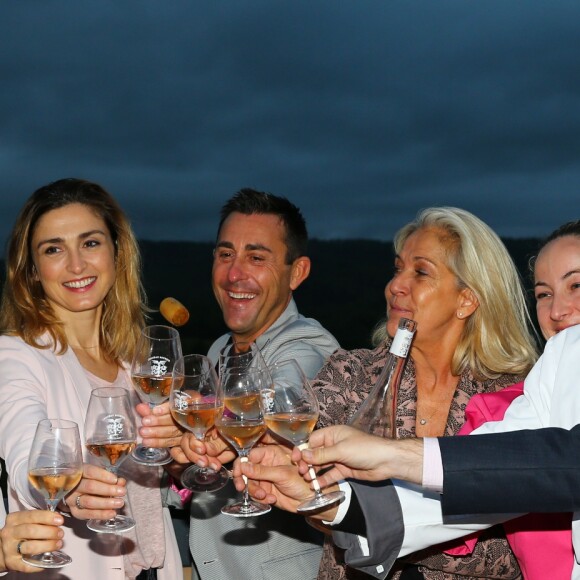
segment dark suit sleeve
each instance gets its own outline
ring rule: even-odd
[[[444,515],[477,513],[558,512],[580,510],[580,424],[570,430],[552,428],[460,437],[439,437],[444,473],[442,505]]]
[[[356,499],[351,505],[353,509],[362,511],[366,528],[366,537],[368,541],[369,555],[364,555],[357,535],[357,530],[351,530],[351,534],[343,531],[333,531],[333,541],[341,548],[345,549],[345,561],[349,566],[359,569],[376,578],[385,578],[399,554],[404,536],[404,525],[401,507],[397,494],[390,481],[372,483],[349,481]],[[356,523],[355,527],[359,528],[359,516],[357,515],[349,520]]]

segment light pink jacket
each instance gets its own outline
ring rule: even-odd
[[[27,462],[37,424],[43,418],[58,418],[72,420],[78,424],[82,441],[84,420],[90,396],[91,388],[84,370],[73,351],[69,349],[65,354],[58,356],[50,349],[32,348],[18,337],[0,336],[0,455],[5,458],[9,477],[9,502],[11,511],[37,508],[37,502],[29,487],[27,476]],[[59,580],[123,580],[130,576],[125,573],[123,558],[119,550],[119,537],[112,534],[95,534],[86,528],[86,522],[71,517],[66,519],[65,528],[64,549],[73,559],[73,563],[60,571]],[[177,545],[168,510],[163,508],[166,550],[164,567],[158,570],[158,580],[183,579],[182,567]],[[28,578],[31,576],[12,573],[9,578]],[[46,576],[43,571],[33,576],[39,580]],[[136,464],[130,461],[132,474]],[[161,503],[161,493],[157,495]]]

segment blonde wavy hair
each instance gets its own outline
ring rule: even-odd
[[[88,207],[106,223],[115,247],[115,262],[116,276],[114,284],[104,300],[100,328],[100,344],[106,356],[113,362],[131,361],[145,319],[146,301],[141,281],[141,260],[138,245],[128,219],[114,198],[99,185],[79,179],[69,178],[56,181],[35,191],[22,208],[9,238],[6,265],[6,279],[4,284],[0,314],[0,333],[20,336],[28,344],[37,348],[48,348],[39,343],[40,337],[48,331],[55,348],[59,348],[59,354],[65,352],[69,345],[61,322],[56,316],[40,284],[36,279],[31,246],[32,238],[39,219],[48,212],[72,204],[81,204]]]
[[[536,336],[527,306],[525,294],[520,276],[503,242],[483,221],[467,211],[452,207],[435,207],[421,210],[415,219],[398,231],[393,242],[396,254],[400,253],[407,239],[417,230],[430,229],[441,232],[440,240],[446,248],[447,266],[456,277],[459,289],[469,288],[479,300],[479,306],[467,321],[454,354],[451,367],[454,375],[460,375],[468,366],[479,379],[493,379],[504,373],[526,375],[538,358]],[[373,343],[377,344],[386,339],[386,324],[377,325],[373,335]]]

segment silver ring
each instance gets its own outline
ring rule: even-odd
[[[78,495],[76,498],[75,502],[78,509],[80,510],[85,509],[81,506],[80,502],[80,499],[81,495]]]
[[[21,545],[27,540],[22,540],[18,542],[16,549],[18,554],[21,555],[22,555],[21,549]]]

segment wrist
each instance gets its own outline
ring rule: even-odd
[[[414,483],[421,484],[423,475],[423,439],[405,439],[396,441],[390,440],[384,440],[390,448],[394,447],[395,453],[393,458],[392,448],[388,451],[388,461],[385,463],[390,467],[397,466],[390,474],[386,474],[383,478],[393,478],[400,479]]]

